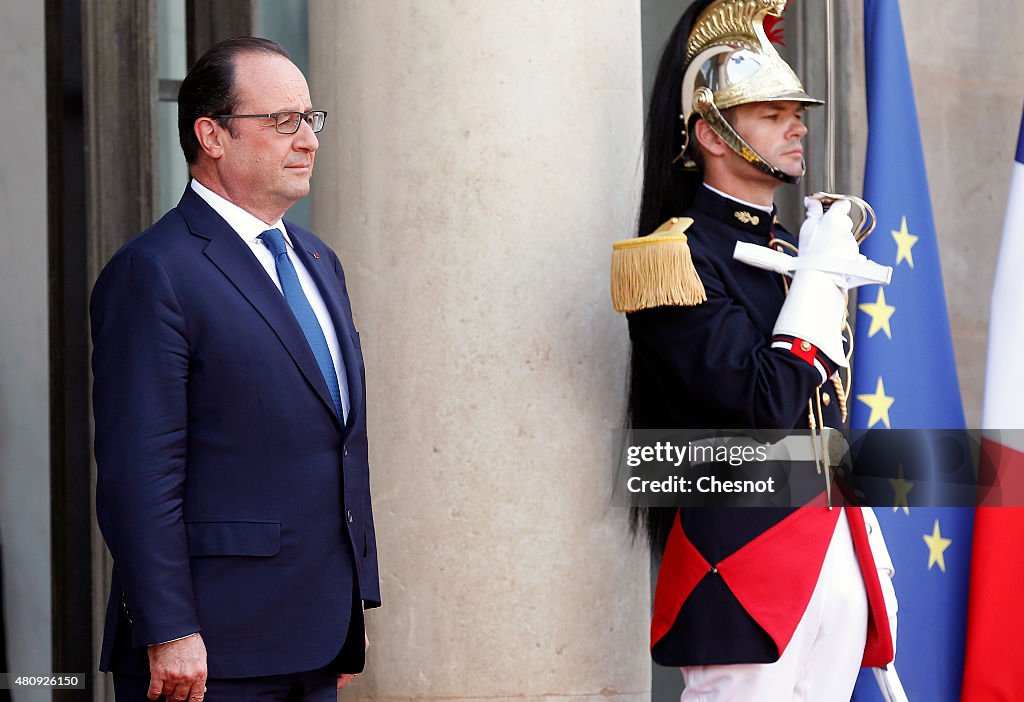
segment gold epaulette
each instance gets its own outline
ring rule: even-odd
[[[611,283],[611,293],[614,307],[618,312],[627,313],[660,306],[694,306],[707,300],[706,292],[693,263],[685,232],[693,223],[692,219],[674,217],[666,222],[650,235],[618,241],[613,244]]]

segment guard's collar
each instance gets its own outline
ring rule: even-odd
[[[724,224],[755,234],[761,235],[766,237],[770,236],[778,208],[773,208],[771,215],[761,209],[719,193],[703,184],[696,189],[692,208]]]

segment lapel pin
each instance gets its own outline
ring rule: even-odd
[[[320,257],[318,253],[317,252],[313,252],[312,254],[314,259],[319,259]]]

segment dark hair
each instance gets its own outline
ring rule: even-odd
[[[290,56],[280,44],[265,38],[242,36],[221,41],[206,51],[195,63],[182,82],[178,95],[178,125],[179,139],[186,161],[194,165],[201,147],[194,133],[194,124],[197,119],[218,114],[232,114],[238,101],[235,86],[235,59],[242,54],[259,52],[278,54],[290,60]],[[233,125],[228,124],[231,134],[235,136]],[[221,123],[230,123],[229,119]]]
[[[702,183],[701,171],[687,171],[672,163],[683,147],[681,112],[682,82],[687,41],[696,18],[713,0],[698,0],[687,8],[668,38],[659,63],[652,89],[645,130],[645,157],[641,201],[637,224],[639,236],[646,236],[671,217],[679,215],[691,204],[695,190]],[[634,535],[641,531],[646,537],[654,554],[660,556],[675,517],[675,508],[633,507],[630,516],[630,524]],[[644,410],[653,401],[644,394],[656,390],[638,382],[638,359],[634,353],[631,358],[627,410],[629,426],[640,429],[645,425]],[[691,150],[697,150],[696,143],[691,143]]]
[[[695,20],[713,0],[698,0],[687,8],[669,36],[662,54],[652,88],[645,128],[645,152],[642,194],[638,220],[638,234],[642,236],[649,234],[670,217],[678,215],[689,206],[695,189],[702,179],[700,171],[684,171],[678,163],[672,163],[683,147],[681,112],[682,83],[687,41]],[[698,148],[691,138],[691,152]]]

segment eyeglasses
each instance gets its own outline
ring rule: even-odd
[[[291,111],[260,114],[246,114],[212,115],[213,118],[219,119],[242,118],[267,118],[274,119],[276,131],[281,134],[290,135],[296,133],[304,120],[309,125],[314,133],[318,133],[323,129],[327,115],[326,111],[313,110],[308,112]]]

